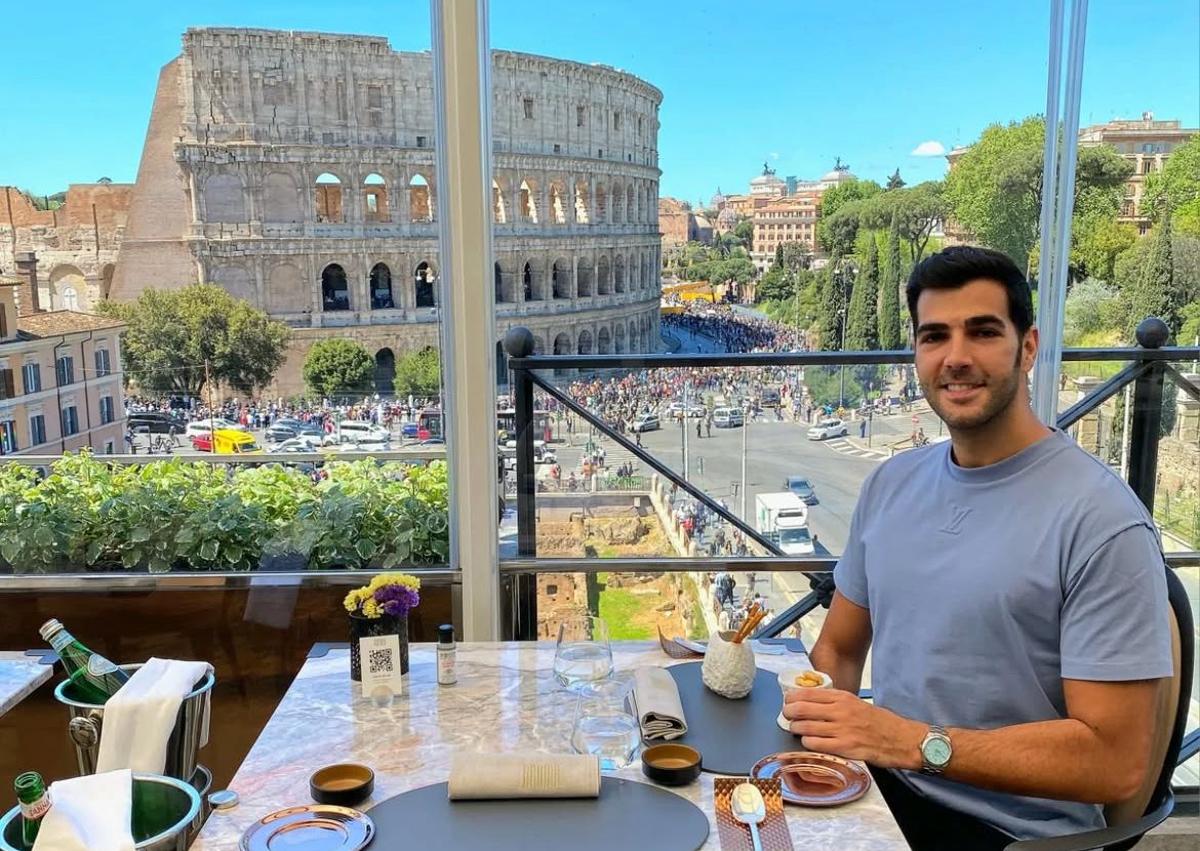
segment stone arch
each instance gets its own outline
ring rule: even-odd
[[[219,172],[209,176],[204,184],[204,209],[206,222],[242,223],[247,221],[242,179],[236,174],[227,172]]]
[[[497,304],[507,302],[503,274],[500,263],[498,261],[494,263],[494,300]]]
[[[576,181],[575,188],[574,198],[575,220],[577,223],[586,224],[590,222],[589,190],[587,181]]]
[[[79,310],[79,294],[86,291],[85,276],[78,267],[68,264],[54,266],[50,273],[48,288],[38,288],[41,306],[56,310]],[[69,298],[74,307],[66,306]]]
[[[608,220],[607,216],[608,210],[607,192],[603,183],[597,183],[595,190],[594,223],[606,223]]]
[[[409,180],[409,194],[410,222],[431,222],[435,221],[434,208],[434,198],[431,185],[423,174],[417,173]]]
[[[615,292],[620,293],[624,293],[626,289],[626,262],[623,253],[617,253],[614,259],[613,270],[614,284]]]
[[[611,267],[607,255],[602,254],[597,261],[597,295],[609,295],[612,291],[612,286]]]
[[[523,264],[521,274],[523,301],[527,302],[539,300],[540,294],[538,290],[536,270],[531,262],[528,261]]]
[[[593,343],[591,331],[584,330],[579,333],[577,347],[578,354],[583,355],[592,355]]]
[[[540,336],[534,336],[534,355],[540,355],[545,354],[545,340]]]
[[[631,183],[627,188],[626,193],[626,207],[627,221],[631,223],[635,223],[639,222],[639,207],[636,196],[634,187]]]
[[[100,299],[107,300],[110,294],[115,268],[115,264],[106,264],[101,268]]]
[[[375,264],[370,270],[369,283],[369,289],[371,300],[371,306],[373,310],[384,309],[391,309],[395,307],[392,286],[392,276],[390,268],[384,263],[380,262]]]
[[[557,224],[565,224],[567,221],[567,213],[564,198],[565,188],[560,181],[555,181],[550,183],[549,198],[549,206],[550,220]]]
[[[564,258],[558,258],[553,263],[551,276],[552,280],[552,298],[557,299],[569,299],[573,297],[572,289],[572,271],[570,261]]]
[[[298,223],[304,220],[298,187],[293,176],[285,172],[270,172],[264,180],[264,202],[263,221],[267,223]]]
[[[624,223],[625,219],[625,206],[624,202],[625,196],[623,186],[618,182],[614,182],[611,187],[611,203],[612,207],[611,218],[611,223],[618,224]]]
[[[597,354],[612,354],[612,339],[610,329],[606,326],[601,326],[598,332],[597,339]]]
[[[578,297],[590,297],[593,293],[593,260],[589,257],[582,257],[577,259],[576,280],[576,291]]]
[[[364,213],[364,221],[368,223],[386,222],[390,220],[390,212],[388,206],[388,193],[385,179],[377,173],[370,173],[364,180],[363,191]]]
[[[315,203],[316,219],[318,223],[340,223],[345,221],[344,216],[342,182],[338,176],[330,172],[323,172],[316,178],[315,187]]]
[[[322,309],[327,312],[338,311],[346,311],[350,309],[350,292],[345,272],[341,265],[333,263],[326,266],[321,273],[322,303]]]
[[[623,322],[618,322],[615,327],[614,332],[614,349],[616,354],[626,354],[626,345],[627,339],[625,326]]]
[[[631,318],[628,322],[628,338],[629,352],[634,353],[642,351],[639,345],[639,334],[636,320]]]
[[[375,364],[374,377],[375,392],[381,396],[389,396],[394,395],[395,387],[395,355],[391,348],[385,347],[377,351],[374,357]]]
[[[521,219],[535,224],[539,223],[539,215],[536,182],[528,179],[522,179],[519,189],[519,195],[518,208]]]
[[[415,268],[413,273],[414,289],[414,303],[416,307],[435,307],[437,303],[436,287],[437,275],[436,269],[431,262],[422,260]]]
[[[274,313],[292,313],[311,310],[311,289],[305,285],[300,269],[291,263],[281,263],[271,268],[268,275],[266,298],[268,311]]]
[[[553,344],[553,355],[571,355],[574,351],[570,335],[565,332],[560,332],[555,336]],[[556,367],[554,371],[555,375],[561,375],[566,373],[568,369]]]
[[[508,214],[507,205],[501,188],[497,181],[493,180],[492,185],[492,194],[493,222],[497,224],[506,224],[508,220]]]

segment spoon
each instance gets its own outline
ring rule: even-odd
[[[766,815],[764,799],[756,786],[744,781],[733,789],[730,800],[732,814],[736,820],[749,826],[754,851],[763,851],[758,829],[758,824],[764,820]]]

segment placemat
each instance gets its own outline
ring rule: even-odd
[[[417,848],[445,848],[457,851],[528,851],[532,848],[553,848],[574,851],[611,851],[615,844],[630,848],[653,848],[657,851],[695,851],[704,845],[710,830],[707,816],[686,798],[655,786],[621,778],[602,777],[600,797],[591,799],[542,799],[449,801],[446,782],[419,788],[381,802],[367,812],[377,828],[371,851],[398,851]]]
[[[776,718],[782,707],[782,696],[775,673],[758,669],[750,696],[737,700],[727,699],[712,692],[704,686],[701,677],[701,661],[675,665],[667,669],[677,684],[688,728],[688,733],[672,742],[689,745],[702,753],[702,767],[705,772],[730,775],[749,775],[754,764],[764,757],[776,752],[800,750],[800,739],[776,726]]]
[[[766,817],[758,826],[763,851],[793,851],[793,846],[783,807],[780,782],[777,778],[768,779],[758,778],[723,777],[714,779],[714,799],[720,844],[723,851],[753,851],[751,834],[748,826],[736,820],[732,813],[730,800],[733,789],[743,782],[749,782],[758,787],[765,803]]]

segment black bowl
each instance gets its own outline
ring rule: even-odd
[[[700,752],[686,745],[666,743],[647,747],[642,754],[642,770],[644,775],[655,782],[667,786],[679,786],[686,785],[696,780],[701,773],[702,759]]]
[[[365,765],[348,763],[328,765],[317,770],[310,776],[310,792],[313,799],[319,803],[341,806],[352,807],[367,799],[374,790],[374,772]]]

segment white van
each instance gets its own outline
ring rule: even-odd
[[[380,444],[390,442],[390,433],[386,430],[369,422],[359,421],[343,421],[338,424],[339,443],[368,444]]]
[[[742,411],[738,408],[722,407],[714,410],[713,415],[713,424],[718,428],[724,428],[741,427],[744,423],[744,419]]]

